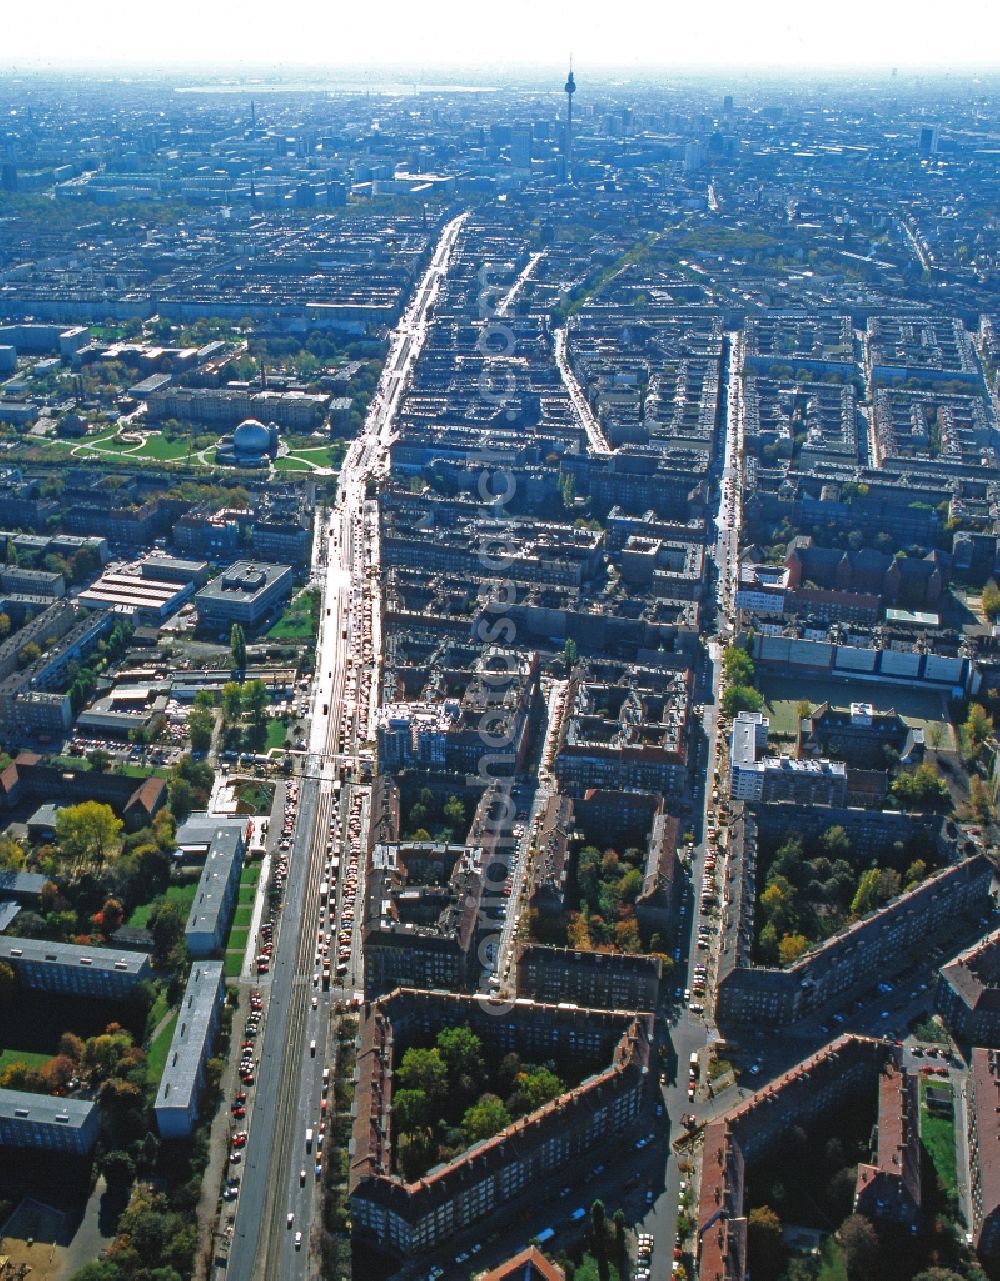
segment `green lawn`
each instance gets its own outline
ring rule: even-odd
[[[925,1097],[928,1077],[921,1077],[920,1086],[921,1112],[921,1139],[933,1164],[939,1180],[949,1198],[957,1197],[957,1168],[954,1118],[933,1116],[926,1110]],[[931,1077],[938,1084],[947,1084],[944,1077]]]
[[[308,590],[298,594],[289,604],[283,613],[269,629],[266,635],[279,639],[311,639],[315,634],[316,629],[313,616],[313,606],[317,593]]]
[[[254,886],[259,882],[262,864],[258,861],[245,864],[241,871],[240,880],[241,887],[246,886]]]
[[[147,1038],[155,1030],[161,1020],[166,1014],[169,1007],[165,988],[161,987],[148,1013],[146,1022]]]
[[[8,1048],[0,1051],[0,1073],[14,1062],[22,1062],[30,1069],[40,1069],[52,1056],[48,1054]]]
[[[252,905],[255,897],[256,890],[253,885],[241,885],[238,892],[238,905]]]
[[[185,918],[189,912],[197,890],[197,882],[193,881],[182,885],[169,886],[164,896],[168,902],[176,903]],[[126,923],[130,928],[146,928],[153,903],[147,903],[137,907],[129,917]]]
[[[241,974],[244,957],[244,953],[239,951],[231,952],[227,951],[224,958],[224,976],[227,978],[238,978]]]
[[[147,1049],[147,1080],[152,1084],[158,1085],[165,1066],[175,1026],[177,1022],[178,1013],[174,1012],[167,1020],[160,1032]]]
[[[250,925],[252,916],[252,904],[238,905],[235,910],[233,924],[239,927]]]
[[[839,1242],[831,1235],[823,1241],[818,1255],[795,1255],[790,1260],[786,1271],[783,1276],[783,1281],[848,1281],[847,1276],[845,1255]]]
[[[307,472],[313,470],[308,464],[299,459],[289,456],[284,456],[275,460],[274,465],[275,469],[279,471],[296,472]]]
[[[160,433],[148,437],[142,446],[134,452],[136,457],[152,458],[161,461],[172,461],[184,457],[196,447],[196,442],[192,442],[191,438],[180,436],[169,440]]]
[[[283,748],[287,731],[285,726],[279,719],[269,719],[267,723],[266,736],[264,750],[269,751],[276,748]]]
[[[598,1262],[596,1258],[586,1253],[580,1263],[576,1266],[575,1275],[576,1281],[599,1281],[600,1273]],[[620,1274],[618,1266],[612,1261],[608,1262],[608,1273],[609,1281],[620,1281]]]
[[[289,457],[293,457],[324,468],[329,468],[333,466],[335,461],[332,449],[325,445],[312,448],[290,451]]]
[[[249,938],[249,926],[238,926],[234,925],[230,931],[226,946],[227,951],[239,950],[241,954],[245,952],[247,943]]]

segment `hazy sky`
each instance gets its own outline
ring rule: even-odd
[[[570,52],[584,79],[586,66],[681,66],[762,65],[794,69],[818,65],[954,67],[997,63],[1000,33],[999,0],[838,0],[834,3],[790,0],[546,0],[360,0],[172,0],[166,4],[143,4],[133,0],[51,0],[46,4],[6,0],[0,32],[0,67],[88,62],[157,65],[188,63],[221,66],[236,64],[404,65],[410,68],[450,66],[563,65]]]

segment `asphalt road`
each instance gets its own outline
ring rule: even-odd
[[[428,268],[398,328],[365,427],[348,451],[340,478],[337,503],[329,521],[318,520],[312,577],[322,590],[321,621],[312,694],[309,746],[300,791],[297,828],[271,971],[266,1019],[228,1265],[216,1274],[240,1281],[295,1281],[317,1271],[312,1254],[321,1180],[314,1173],[320,1138],[322,1082],[332,1002],[362,983],[363,855],[368,818],[367,789],[356,787],[337,792],[340,770],[355,762],[378,696],[379,637],[365,629],[365,492],[368,478],[386,467],[394,417],[426,333],[426,317],[448,268],[450,256],[465,214],[445,226]],[[361,817],[361,857],[347,983],[328,993],[322,991],[318,933],[321,912],[330,912],[321,932],[332,934],[334,955],[342,921],[348,808],[356,805]],[[340,881],[323,904],[319,892],[330,851],[340,856]],[[370,673],[373,693],[362,697],[362,667]],[[373,645],[372,659],[361,663],[365,640]],[[311,1151],[306,1150],[306,1128],[312,1128]]]

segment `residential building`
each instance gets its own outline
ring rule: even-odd
[[[843,762],[820,759],[797,759],[786,756],[765,756],[769,724],[761,712],[741,711],[734,720],[730,738],[730,796],[735,800],[762,802],[786,801],[803,805],[841,806],[847,801],[847,770]]]
[[[860,1091],[874,1085],[885,1065],[894,1061],[895,1051],[891,1043],[860,1036],[841,1036],[789,1070],[706,1126],[702,1151],[700,1194],[697,1209],[697,1264],[699,1281],[744,1281],[746,1270],[746,1218],[744,1212],[744,1171],[769,1154],[791,1129],[812,1124],[850,1097],[856,1100]]]
[[[529,943],[520,945],[516,958],[516,996],[556,1004],[563,1002],[603,1009],[655,1011],[658,1005],[663,962],[657,957],[607,952],[583,951]]]
[[[185,929],[185,940],[192,957],[206,957],[221,950],[228,931],[238,893],[245,849],[244,832],[241,825],[219,825],[213,833]]]
[[[977,1045],[1000,1049],[1000,930],[994,930],[939,969],[935,986],[935,1008],[945,1021],[954,1036],[966,1046]]]
[[[93,1149],[100,1131],[99,1107],[94,1101],[74,1098],[65,1098],[0,1088],[0,1148],[32,1149],[84,1156]]]
[[[212,1051],[213,1040],[224,998],[225,985],[222,961],[197,961],[191,968],[154,1105],[158,1130],[162,1138],[182,1138],[190,1136],[196,1119],[200,1092],[203,1084],[205,1063]]]
[[[977,1047],[971,1051],[971,1064],[967,1079],[967,1132],[968,1170],[973,1220],[971,1226],[973,1248],[984,1261],[995,1261],[1000,1255],[1000,1053],[996,1049]]]
[[[522,1198],[536,1195],[540,1180],[575,1169],[585,1178],[602,1148],[628,1133],[642,1109],[648,1088],[653,1019],[643,1015],[540,1004],[524,1000],[508,1003],[485,997],[400,989],[376,1002],[362,1027],[349,1179],[353,1232],[361,1239],[409,1259],[448,1240],[473,1224],[499,1215]],[[410,1045],[427,1043],[441,1028],[468,1024],[481,1040],[488,1057],[516,1052],[530,1058],[543,1053],[557,1063],[594,1064],[581,1084],[410,1183],[393,1171],[392,1069]]]
[[[877,1221],[889,1221],[912,1229],[919,1223],[921,1207],[921,1155],[918,1077],[890,1061],[884,1067],[880,1076],[876,1147],[874,1162],[859,1164],[856,1178],[855,1211]]]
[[[147,980],[151,975],[151,960],[149,954],[132,952],[124,953],[107,948],[11,937],[0,938],[0,959],[12,967],[21,986],[30,990],[95,998],[121,999],[129,995],[139,982]]]

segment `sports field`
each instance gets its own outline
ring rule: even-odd
[[[795,737],[797,728],[797,707],[802,700],[814,707],[825,702],[838,707],[849,706],[852,701],[866,701],[879,711],[894,709],[907,723],[917,728],[923,728],[928,742],[935,724],[941,726],[941,750],[957,749],[957,742],[949,718],[947,696],[940,692],[832,679],[824,679],[806,675],[790,677],[775,672],[758,669],[756,683],[765,700],[765,713],[768,717],[772,734]]]

